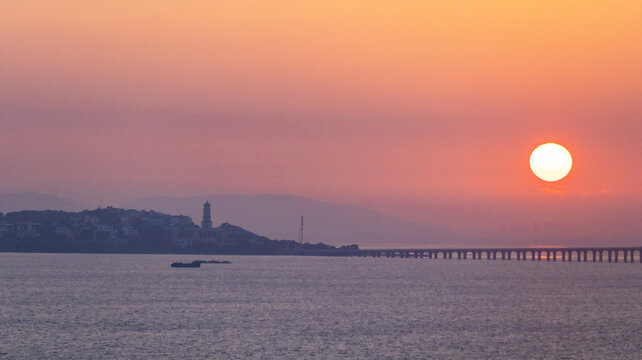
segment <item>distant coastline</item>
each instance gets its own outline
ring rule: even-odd
[[[291,240],[273,240],[266,237],[257,235],[240,227],[225,223],[217,227],[211,227],[211,220],[205,222],[205,228],[196,226],[190,217],[170,215],[154,211],[139,211],[109,207],[77,212],[53,211],[18,211],[0,215],[0,252],[61,253],[103,253],[162,254],[224,254],[247,255],[332,255],[335,250],[359,249],[357,245],[337,247],[320,243],[316,244],[302,243]]]

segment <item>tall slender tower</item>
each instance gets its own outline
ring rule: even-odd
[[[304,244],[303,243],[304,227],[303,216],[301,216],[301,226],[299,230],[299,240],[300,244]]]
[[[211,207],[209,202],[207,200],[205,204],[204,205],[203,210],[202,229],[208,230],[212,228],[211,211]]]

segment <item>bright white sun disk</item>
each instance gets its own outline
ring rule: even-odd
[[[563,146],[553,143],[547,143],[539,146],[532,152],[530,159],[530,166],[534,174],[541,179],[550,182],[557,181],[565,177],[570,172],[572,165],[572,158],[569,152]]]

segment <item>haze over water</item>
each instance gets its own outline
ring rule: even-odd
[[[329,202],[359,205],[437,230],[428,232],[426,243],[482,246],[635,246],[642,233],[641,145],[642,105],[642,2],[625,0],[571,1],[367,1],[200,1],[31,1],[5,1],[0,11],[0,193],[36,192],[55,195],[94,207],[128,203],[141,197],[170,196],[288,194]],[[530,172],[529,155],[536,146],[548,142],[563,144],[572,154],[575,165],[567,177],[557,183],[544,183]],[[395,246],[393,237],[381,240]],[[366,238],[346,241],[366,243]]]
[[[422,260],[416,259],[222,256],[214,257],[232,261],[231,265],[204,265],[198,269],[171,269],[169,263],[176,260],[193,260],[204,256],[156,255],[0,254],[0,358],[59,359],[162,358],[353,358],[520,359],[640,359],[642,338],[642,280],[639,263],[631,264],[493,261]]]

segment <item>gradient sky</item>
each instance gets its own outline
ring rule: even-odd
[[[545,224],[558,218],[549,208],[563,202],[567,211],[597,209],[579,220],[559,223],[566,230],[592,223],[618,240],[642,236],[637,206],[642,198],[640,160],[642,153],[642,1],[401,1],[34,1],[2,2],[0,9],[0,192],[41,191],[88,202],[122,201],[148,195],[170,195],[287,193],[334,201],[358,203],[421,222],[438,202],[445,209],[464,202],[467,208],[497,208],[498,203],[511,202],[510,209],[536,211]],[[556,184],[544,183],[532,174],[527,163],[531,151],[539,144],[553,141],[567,146],[575,159],[571,175]],[[470,222],[490,222],[490,226],[513,229],[500,218],[479,217],[472,212]],[[459,222],[455,211],[443,221]],[[602,212],[606,207],[617,208],[618,214]]]

